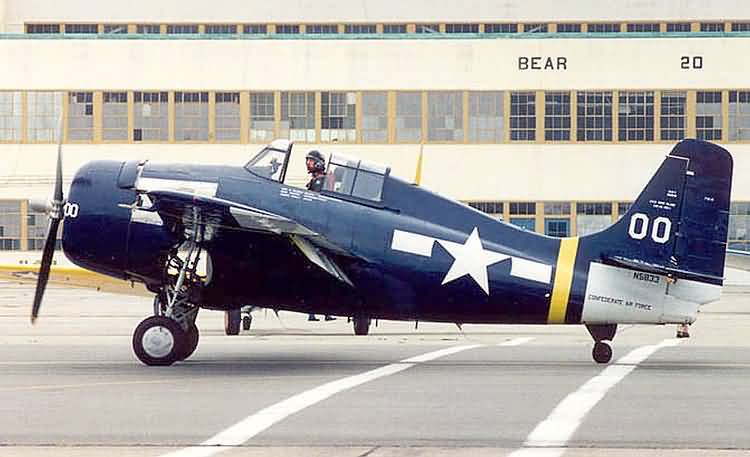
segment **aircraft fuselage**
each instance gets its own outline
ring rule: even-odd
[[[221,310],[248,304],[272,308],[343,315],[363,313],[375,318],[411,319],[469,323],[580,323],[585,320],[584,303],[591,321],[643,320],[658,323],[665,322],[664,300],[670,286],[666,275],[641,273],[602,264],[602,248],[595,238],[552,238],[526,231],[393,177],[385,183],[383,202],[376,205],[296,188],[258,177],[240,167],[148,165],[134,175],[134,163],[94,162],[83,167],[75,177],[68,201],[77,206],[76,218],[66,218],[63,245],[67,255],[80,266],[115,277],[142,281],[156,290],[162,282],[166,257],[178,241],[174,225],[179,223],[179,215],[167,222],[156,213],[136,208],[136,198],[146,190],[163,188],[178,189],[258,208],[299,222],[337,247],[327,253],[351,281],[351,286],[311,263],[286,236],[220,228],[202,243],[210,256],[211,277],[193,298],[198,305]],[[671,320],[692,322],[699,302],[689,301]],[[593,264],[598,283],[589,284],[589,275]],[[608,250],[617,253],[619,248],[615,242]]]

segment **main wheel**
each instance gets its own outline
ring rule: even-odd
[[[164,316],[153,316],[143,320],[135,329],[132,342],[134,352],[140,361],[149,366],[168,366],[181,359],[187,339],[185,333],[177,322]]]
[[[185,360],[193,354],[197,347],[199,340],[199,331],[195,323],[190,323],[188,330],[185,333],[185,342],[181,356],[180,360]]]
[[[225,327],[225,331],[226,335],[238,335],[240,331],[241,319],[241,309],[233,309],[225,311],[225,317],[224,321]]]
[[[612,357],[612,350],[611,346],[607,342],[599,341],[595,343],[592,353],[593,358],[597,363],[604,364],[608,363]]]
[[[247,315],[242,318],[242,327],[244,331],[249,331],[251,327],[252,321],[252,316],[248,315]]]
[[[371,319],[365,316],[354,316],[352,319],[354,331],[355,335],[368,335]]]

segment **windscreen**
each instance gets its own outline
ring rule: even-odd
[[[280,182],[282,178],[283,168],[287,153],[286,151],[281,150],[270,147],[266,147],[245,165],[245,169],[258,176]]]

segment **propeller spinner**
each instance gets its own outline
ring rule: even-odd
[[[37,281],[34,299],[31,314],[31,323],[34,324],[38,316],[43,296],[49,277],[56,242],[57,234],[61,220],[63,219],[63,207],[65,203],[62,187],[62,142],[63,118],[61,116],[57,131],[58,137],[57,163],[54,192],[53,197],[45,209],[50,219],[50,222],[44,247],[42,259]]]

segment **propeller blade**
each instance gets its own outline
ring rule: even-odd
[[[37,282],[31,316],[31,323],[33,324],[37,318],[46,286],[48,281],[52,260],[54,252],[58,229],[61,219],[51,219],[42,257],[42,261],[39,272]]]
[[[64,117],[61,115],[59,120],[57,132],[58,139],[57,158],[55,181],[53,196],[48,214],[50,219],[50,222],[37,281],[31,316],[31,323],[34,324],[38,316],[42,300],[49,276],[59,227],[60,223],[63,218],[63,205],[65,204],[62,186],[62,148]]]
[[[63,128],[63,122],[64,124],[63,116],[61,116],[59,121],[57,133],[58,136],[57,161],[55,183],[53,199],[62,204],[63,199],[62,180],[63,182],[62,171],[62,150]]]

